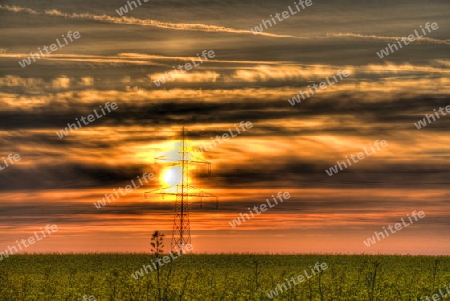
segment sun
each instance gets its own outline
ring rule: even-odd
[[[172,186],[176,185],[181,184],[182,179],[181,174],[182,176],[181,167],[179,166],[175,166],[165,169],[165,170],[162,175],[161,179],[164,183],[169,185]]]

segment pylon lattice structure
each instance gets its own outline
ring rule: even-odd
[[[171,245],[172,251],[179,251],[183,253],[186,251],[184,246],[191,243],[189,209],[189,197],[199,197],[201,201],[201,206],[203,206],[203,198],[216,198],[216,210],[218,207],[218,197],[212,194],[196,188],[189,183],[189,170],[190,164],[206,164],[208,168],[208,174],[211,174],[211,163],[203,160],[203,159],[189,151],[186,145],[186,138],[185,129],[183,126],[182,133],[180,150],[178,153],[182,159],[175,161],[170,161],[170,159],[165,156],[156,158],[157,160],[164,161],[173,166],[180,166],[181,168],[180,177],[181,175],[180,183],[176,185],[157,189],[144,193],[145,199],[150,194],[154,193],[163,195],[173,195],[176,197],[175,204],[175,211],[172,234]]]

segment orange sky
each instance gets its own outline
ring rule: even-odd
[[[273,1],[256,5],[249,0],[225,6],[221,1],[211,1],[206,8],[203,2],[194,0],[187,5],[170,1],[157,1],[151,5],[144,5],[119,18],[114,10],[124,3],[114,0],[107,5],[85,1],[78,3],[36,3],[23,0],[7,1],[0,5],[2,36],[0,48],[0,158],[19,153],[21,160],[0,171],[0,252],[48,224],[58,224],[59,232],[27,248],[23,252],[148,252],[150,235],[155,229],[171,235],[174,201],[153,195],[146,199],[143,193],[163,186],[165,167],[154,158],[175,148],[182,125],[186,127],[190,147],[197,149],[243,122],[251,122],[251,128],[203,153],[203,158],[212,164],[211,178],[206,176],[204,167],[191,170],[192,184],[220,197],[218,210],[211,201],[201,208],[198,199],[192,199],[190,218],[194,251],[201,253],[231,252],[449,254],[450,244],[449,218],[450,116],[442,116],[419,130],[414,125],[428,114],[450,105],[450,59],[448,55],[448,4],[436,1],[424,8],[419,1],[361,4],[343,0],[344,13],[331,2],[314,3],[308,10],[270,28],[262,35],[253,35],[251,29],[272,13],[283,10],[287,5]],[[381,59],[375,53],[430,21],[439,23],[439,28],[427,37]],[[23,68],[17,63],[69,31],[80,31],[81,38]],[[426,217],[370,247],[362,242],[384,227],[395,224],[415,210],[425,212]],[[291,198],[235,228],[228,223],[280,191],[290,193]],[[120,187],[124,187],[146,172],[156,174],[155,180],[98,209],[93,204]],[[385,140],[388,146],[331,176],[324,171],[378,141]],[[109,102],[118,104],[116,109],[61,138],[56,133]],[[349,76],[292,106],[287,100],[332,76],[339,70],[348,70]],[[158,86],[155,81],[178,66],[196,60],[204,50],[214,50],[214,57]]]

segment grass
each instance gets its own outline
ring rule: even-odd
[[[158,301],[158,290],[162,300],[318,300],[335,300],[404,301],[419,300],[423,296],[430,296],[440,288],[450,285],[450,257],[403,256],[335,255],[252,255],[248,254],[222,255],[183,255],[160,268],[161,279],[158,285],[155,272],[150,272],[137,280],[132,277],[133,273],[155,260],[154,256],[145,254],[77,254],[69,255],[44,254],[40,255],[13,255],[0,262],[0,300],[27,301],[82,300],[82,296],[95,296],[96,300]],[[328,269],[299,284],[278,293],[278,297],[271,299],[266,294],[293,277],[297,278],[317,262],[327,262]],[[450,296],[439,300],[450,300]]]

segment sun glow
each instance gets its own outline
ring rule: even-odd
[[[173,166],[166,169],[165,170],[162,174],[161,180],[162,182],[171,186],[181,184],[182,178],[182,174],[181,167],[179,166]]]

